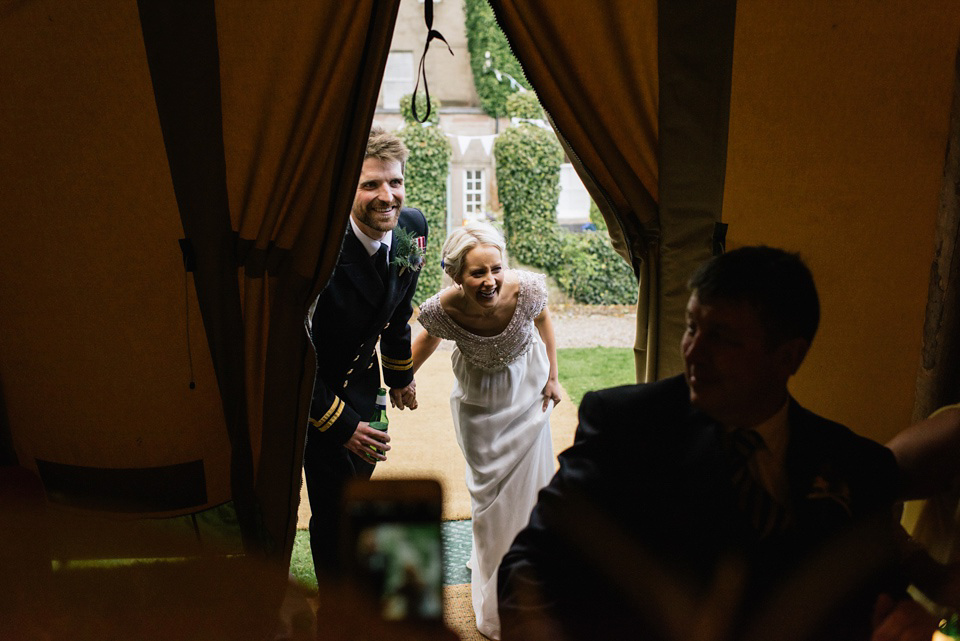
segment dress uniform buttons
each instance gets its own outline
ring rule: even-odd
[[[348,384],[349,381],[345,381],[343,384],[343,388],[347,388]]]
[[[348,375],[352,374],[353,370],[352,368],[350,369],[348,369],[346,373]]]
[[[359,354],[355,356],[353,360],[355,363],[359,358]]]
[[[372,367],[372,362],[368,364],[368,368],[366,369],[371,369]]]

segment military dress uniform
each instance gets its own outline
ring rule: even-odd
[[[330,281],[319,297],[312,316],[311,335],[317,354],[317,374],[310,414],[304,461],[308,493],[312,514],[310,522],[311,548],[318,576],[337,571],[339,502],[344,484],[350,477],[370,478],[375,464],[361,459],[343,446],[354,432],[359,421],[369,421],[374,411],[382,363],[384,387],[403,388],[413,380],[409,319],[419,271],[401,268],[392,263],[397,254],[398,246],[395,235],[391,246],[385,284],[378,273],[374,260],[348,224],[338,263]],[[427,228],[423,214],[418,209],[403,208],[397,226],[426,240]],[[380,364],[375,348],[380,343]]]

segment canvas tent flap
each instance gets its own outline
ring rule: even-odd
[[[823,314],[817,337],[792,384],[793,393],[812,408],[883,444],[911,422],[941,185],[947,146],[960,24],[960,3],[933,0],[911,4],[881,3],[869,9],[855,1],[834,2],[815,11],[800,5],[779,6],[738,1],[723,219],[730,224],[729,247],[763,243],[799,252],[814,272]]]
[[[106,470],[163,468],[201,461],[200,485],[190,501],[158,512],[164,514],[198,510],[230,500],[229,446],[209,349],[195,349],[191,355],[196,389],[189,389],[191,360],[187,345],[207,345],[191,276],[185,272],[178,240],[183,237],[146,66],[136,6],[115,3],[93,12],[87,6],[34,2],[5,7],[0,68],[3,140],[0,151],[5,232],[0,241],[6,267],[0,291],[0,318],[6,337],[0,349],[5,406],[19,463],[37,470],[37,461],[83,468],[93,476]],[[74,483],[82,480],[84,469],[75,469]]]
[[[190,514],[232,501],[246,525],[247,548],[288,560],[294,534],[303,442],[316,362],[305,328],[306,312],[335,265],[388,48],[398,2],[287,3],[281,8],[254,3],[60,3],[38,0],[0,4],[0,133],[0,193],[4,194],[3,276],[0,280],[0,321],[8,338],[0,343],[5,436],[19,464],[51,479],[100,478],[99,482],[71,486],[76,496],[47,494],[54,501],[133,518]],[[187,485],[180,503],[159,506],[143,500],[149,488],[172,479]],[[127,483],[110,484],[117,476],[145,478],[141,493]],[[185,270],[183,246],[192,254],[194,271]]]
[[[693,268],[711,255],[714,224],[720,219],[726,146],[726,110],[728,105],[735,2],[639,2],[581,3],[574,0],[542,3],[519,0],[491,1],[499,21],[541,102],[550,115],[588,189],[607,218],[614,242],[628,249],[639,280],[638,323],[635,347],[639,381],[671,376],[681,370],[678,348],[687,296],[686,281]],[[569,29],[570,15],[577,15],[577,29]]]

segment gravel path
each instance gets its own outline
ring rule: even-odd
[[[550,304],[549,307],[558,348],[581,347],[595,347],[599,346],[632,348],[634,343],[636,309],[631,305],[614,305],[610,306],[567,304]],[[443,340],[438,348],[442,351],[450,351],[453,347],[453,341]],[[412,328],[414,337],[422,330],[419,323],[413,323]]]
[[[633,348],[636,328],[636,309],[632,306],[625,305],[607,306],[567,304],[549,305],[558,348],[579,347],[593,347],[600,346]]]

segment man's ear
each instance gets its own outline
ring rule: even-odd
[[[807,340],[799,337],[795,337],[784,342],[777,348],[777,355],[778,361],[784,373],[789,377],[796,373],[803,361],[809,348],[810,344]]]

